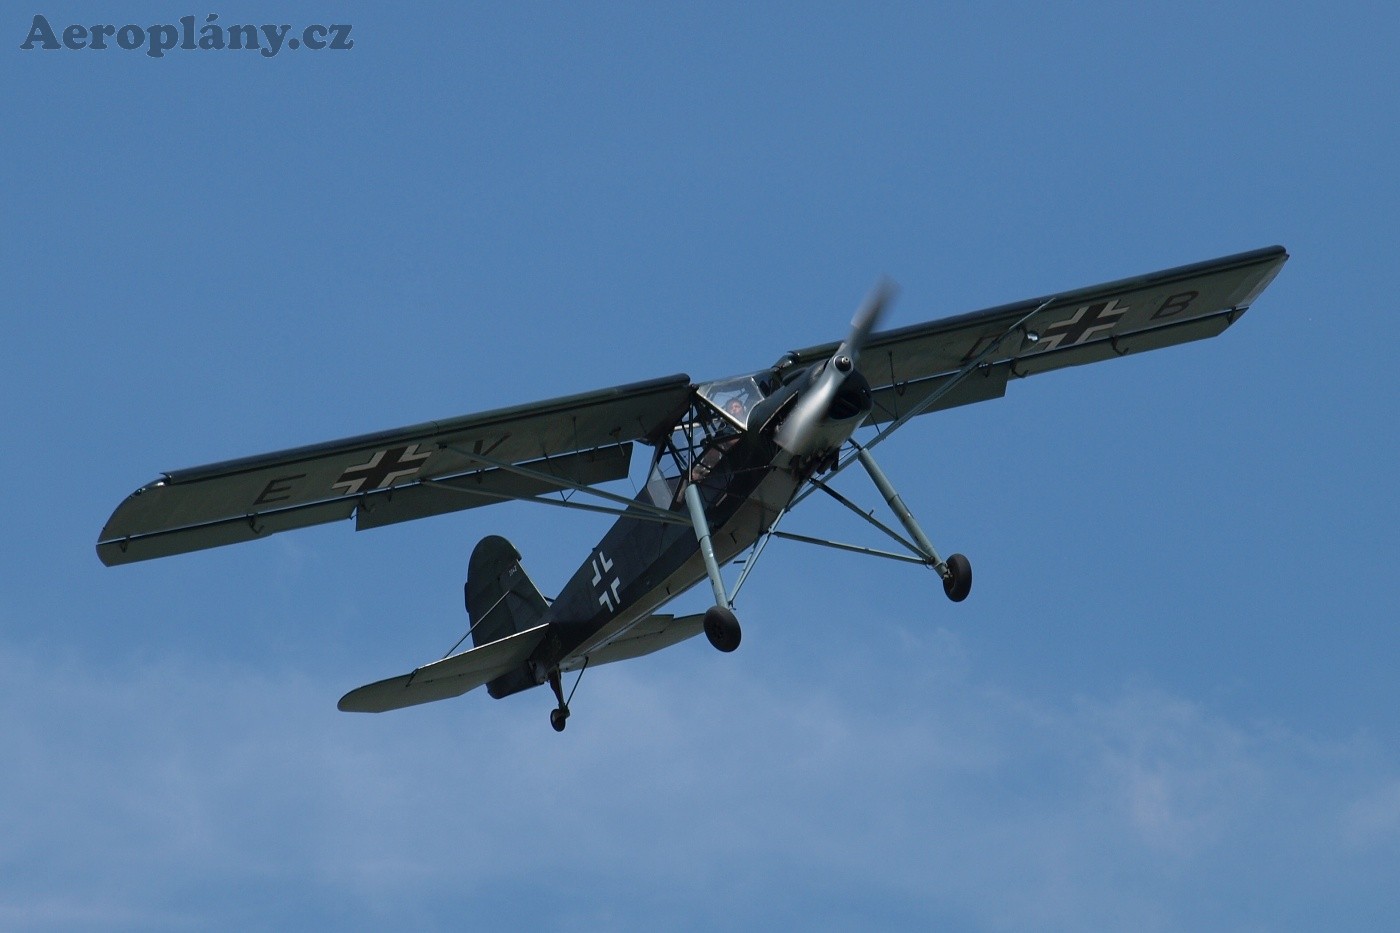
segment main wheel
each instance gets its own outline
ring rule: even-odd
[[[732,652],[739,646],[741,639],[741,629],[738,621],[732,610],[719,606],[712,606],[704,615],[704,631],[711,644],[717,649],[723,652]]]
[[[561,732],[565,730],[567,719],[567,714],[563,709],[556,708],[550,712],[550,721],[551,725],[556,732]]]
[[[949,576],[943,580],[943,586],[946,594],[951,601],[960,602],[966,599],[970,592],[972,584],[972,571],[969,560],[963,555],[959,553],[954,553],[946,561],[949,572]]]

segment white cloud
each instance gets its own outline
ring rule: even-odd
[[[1381,786],[1357,799],[1347,810],[1345,816],[1344,835],[1347,842],[1358,849],[1369,850],[1388,846],[1393,849],[1400,845],[1400,779]]]
[[[0,783],[7,806],[0,845],[0,921],[8,927],[150,928],[284,922],[335,928],[532,916],[553,927],[642,927],[650,917],[699,928],[754,926],[801,906],[836,928],[878,917],[889,927],[938,921],[977,929],[1183,928],[1214,917],[1235,928],[1295,917],[1381,886],[1394,871],[1400,780],[1392,761],[1360,742],[1317,743],[1277,729],[1230,723],[1197,704],[1145,688],[1057,703],[979,680],[954,637],[942,632],[903,646],[930,659],[924,676],[891,682],[881,644],[794,684],[791,671],[758,672],[762,657],[735,660],[684,647],[668,659],[590,671],[564,736],[548,730],[542,692],[495,703],[484,696],[372,718],[335,712],[337,689],[290,669],[262,673],[177,656],[143,668],[46,661],[13,648],[0,654],[8,675],[0,691],[0,736],[9,758]]]

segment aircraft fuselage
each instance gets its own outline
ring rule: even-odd
[[[548,633],[526,665],[487,684],[492,697],[501,697],[544,683],[550,671],[567,671],[583,667],[590,652],[609,644],[671,600],[705,580],[707,573],[695,528],[690,523],[681,490],[693,482],[700,492],[716,558],[721,566],[752,546],[772,525],[821,461],[821,456],[795,456],[779,447],[772,437],[778,409],[788,410],[809,380],[801,374],[764,401],[754,409],[761,420],[709,448],[719,454],[702,474],[691,464],[691,474],[678,476],[667,490],[670,502],[657,502],[651,488],[641,491],[629,512],[618,519],[562,589],[542,620],[549,625]],[[869,394],[860,378],[828,415],[821,426],[821,450],[836,450],[848,439],[869,409]],[[648,514],[647,506],[661,505],[685,522],[663,523]]]

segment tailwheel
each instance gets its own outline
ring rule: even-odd
[[[715,648],[723,652],[732,652],[739,646],[741,639],[741,629],[737,618],[731,610],[721,606],[712,606],[705,614],[703,623],[706,636]]]
[[[946,564],[948,574],[943,580],[943,586],[946,594],[951,601],[960,602],[966,599],[970,592],[972,584],[972,571],[969,560],[960,553],[954,553],[947,559]]]
[[[558,702],[558,707],[550,712],[550,722],[555,732],[564,731],[570,712],[562,690],[562,677],[560,671],[556,668],[549,672],[548,677],[549,684]]]

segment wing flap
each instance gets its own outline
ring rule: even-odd
[[[338,703],[339,710],[349,712],[382,712],[459,696],[513,670],[525,662],[544,638],[548,625],[542,624],[511,636],[423,666],[408,674],[386,679],[360,687],[345,694]]]

